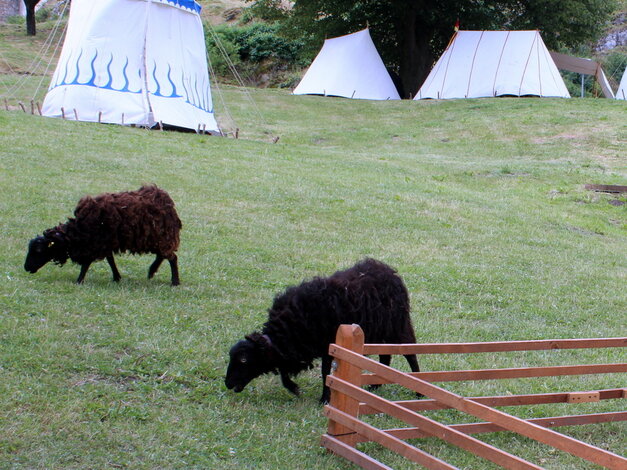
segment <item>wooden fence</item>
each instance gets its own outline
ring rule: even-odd
[[[599,339],[568,339],[502,342],[427,344],[364,344],[364,334],[358,325],[342,325],[338,330],[335,344],[330,345],[329,351],[337,366],[333,374],[327,377],[327,383],[331,389],[331,400],[323,410],[328,419],[328,431],[322,437],[322,446],[367,470],[377,470],[390,468],[358,449],[357,444],[363,442],[375,442],[428,469],[452,469],[457,468],[405,441],[410,439],[434,436],[508,469],[540,469],[543,468],[475,438],[471,434],[500,431],[510,431],[553,447],[609,469],[627,470],[627,458],[562,434],[550,428],[560,426],[623,421],[627,420],[627,411],[565,416],[525,420],[496,409],[501,406],[593,402],[609,399],[627,399],[627,388],[559,393],[481,397],[464,397],[432,384],[434,382],[617,373],[627,373],[627,363],[475,370],[404,373],[364,356],[384,354],[430,354],[552,350],[556,349],[627,348],[627,337]],[[394,402],[363,389],[362,385],[394,383],[424,395],[425,399]],[[424,416],[419,412],[447,408],[461,411],[482,420],[478,423],[446,425]],[[408,427],[382,430],[362,420],[360,416],[381,412],[403,421]]]

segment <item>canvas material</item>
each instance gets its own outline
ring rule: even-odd
[[[627,67],[624,72],[618,89],[615,95],[616,99],[627,100]]]
[[[549,97],[570,97],[562,78],[539,34],[537,31],[459,31],[435,65],[414,99],[446,99],[488,97],[508,95],[519,96],[531,95]]]
[[[208,131],[219,132],[213,111],[202,25],[198,12],[200,7],[193,1],[184,0],[74,0],[71,5],[69,25],[62,52],[43,105],[42,113],[46,116],[86,121],[151,126],[159,123],[192,129],[204,128]]]
[[[377,100],[401,99],[371,38],[368,28],[358,32],[336,38],[325,40],[323,46],[293,93],[297,95],[310,94],[336,96],[349,98]]]

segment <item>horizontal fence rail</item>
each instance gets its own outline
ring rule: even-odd
[[[537,465],[474,438],[470,434],[503,431],[513,432],[561,450],[609,469],[627,469],[627,461],[625,457],[562,434],[549,428],[571,425],[627,421],[627,412],[599,413],[531,419],[526,420],[498,410],[494,407],[555,403],[578,403],[627,398],[627,388],[537,394],[467,398],[436,386],[430,382],[571,375],[621,373],[627,371],[627,364],[588,364],[572,366],[533,367],[489,370],[421,372],[405,373],[370,359],[366,355],[469,353],[627,347],[627,338],[572,339],[481,343],[407,344],[398,345],[364,344],[364,334],[357,325],[342,325],[338,331],[336,343],[329,346],[329,353],[336,360],[337,368],[333,375],[327,377],[327,383],[331,390],[331,402],[324,410],[329,422],[328,432],[323,436],[322,443],[326,448],[366,469],[389,468],[355,448],[357,444],[363,442],[375,442],[426,468],[445,469],[454,467],[406,442],[404,440],[434,436],[505,468],[518,469],[541,469]],[[426,396],[424,400],[389,401],[361,387],[365,384],[395,383]],[[484,421],[473,423],[444,425],[419,413],[426,410],[455,409]],[[383,430],[364,422],[359,416],[377,413],[389,415],[402,421],[410,427]]]

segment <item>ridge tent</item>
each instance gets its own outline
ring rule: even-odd
[[[99,122],[152,127],[159,124],[220,134],[213,110],[203,29],[199,14],[201,6],[192,0],[72,0],[67,32],[60,58],[43,104],[42,115],[91,122]]]
[[[296,95],[309,94],[350,98],[377,100],[400,99],[398,92],[371,38],[368,28],[360,31],[343,36],[325,40],[322,48],[293,92]]]
[[[459,30],[455,35],[419,90],[414,99],[444,99],[490,97],[508,95],[513,96],[570,97],[562,78],[538,31],[463,31]]]
[[[627,100],[627,67],[624,72],[618,89],[615,95],[616,99]]]

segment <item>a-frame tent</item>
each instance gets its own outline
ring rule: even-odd
[[[219,128],[214,116],[203,29],[199,14],[201,5],[191,0],[72,0],[68,28],[61,55],[43,104],[42,115],[76,120],[152,127],[159,124],[220,134]]]
[[[371,38],[368,28],[360,31],[343,36],[325,40],[321,49],[293,93],[297,95],[309,94],[360,99],[379,100],[400,99],[398,92]]]
[[[627,100],[627,67],[624,72],[618,89],[615,95],[616,99]]]
[[[532,96],[569,98],[570,96],[558,70],[538,31],[458,31],[451,40],[447,48],[439,59],[416,95],[414,99],[441,99],[472,98],[502,96]]]

